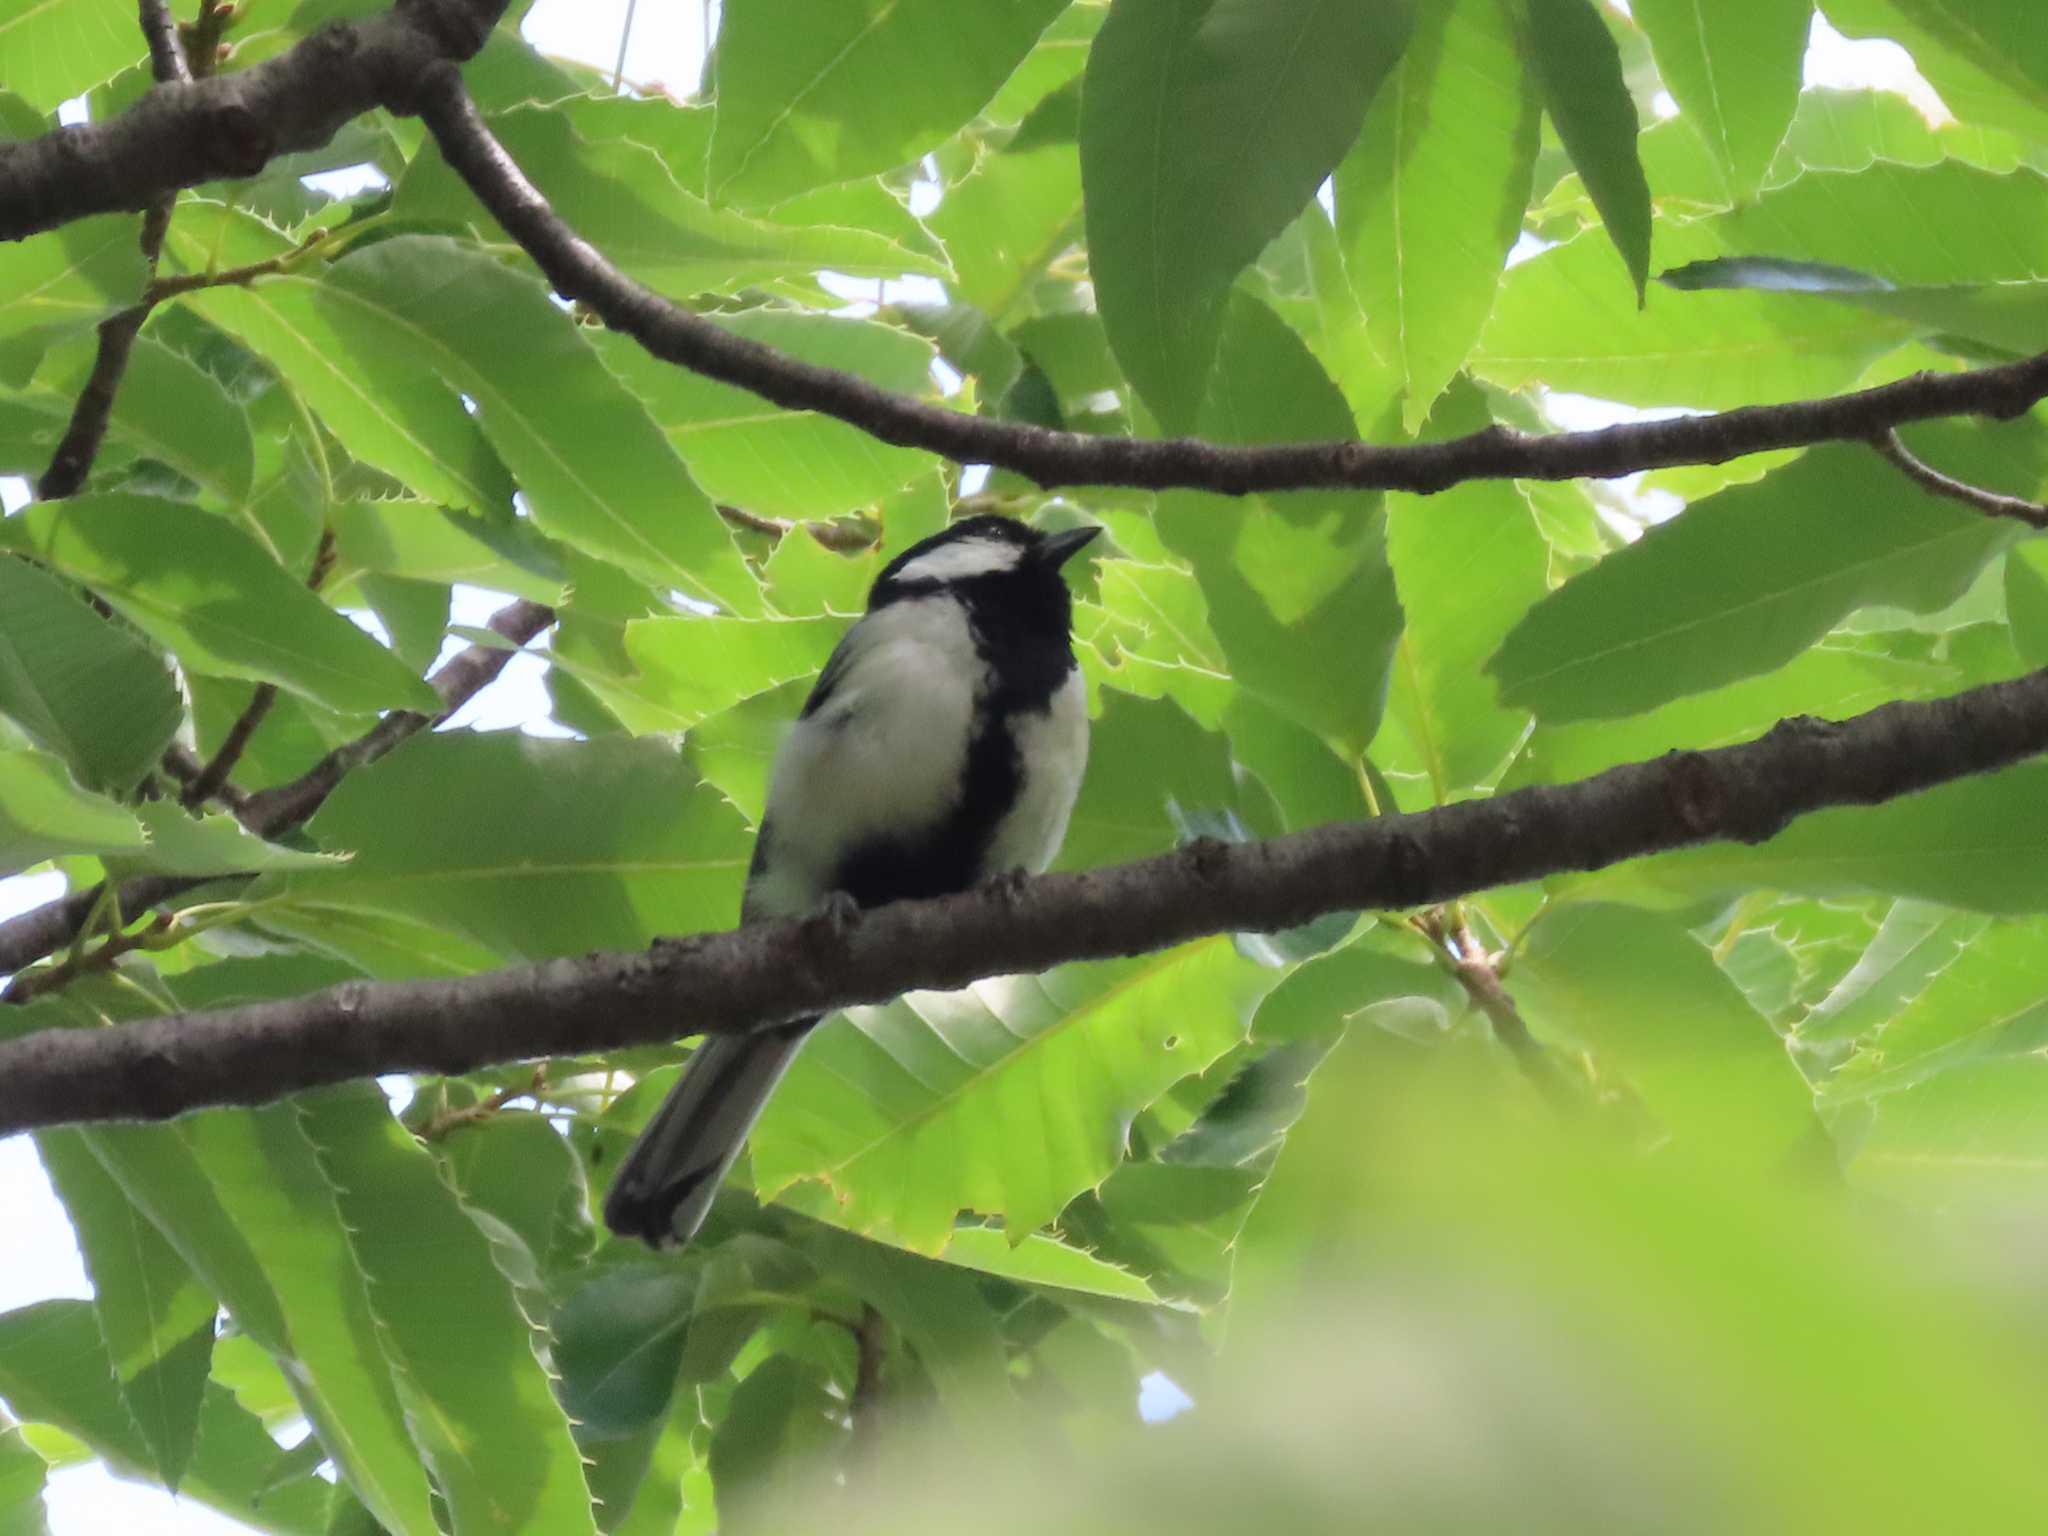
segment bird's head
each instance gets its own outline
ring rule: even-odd
[[[1042,615],[1064,635],[1071,606],[1061,567],[1102,531],[1092,526],[1046,534],[1019,521],[996,515],[979,515],[961,521],[903,551],[882,570],[869,593],[869,612],[903,599],[948,594],[977,609],[1001,608],[1019,615]]]

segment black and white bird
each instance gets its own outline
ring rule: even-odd
[[[1089,741],[1085,689],[1070,648],[1071,600],[1060,568],[1100,531],[1092,526],[1048,535],[1002,517],[977,515],[911,547],[884,568],[870,590],[867,609],[834,650],[776,759],[744,897],[742,920],[805,915],[839,892],[861,907],[959,892],[1009,871],[1045,869],[1060,847],[1083,774]],[[808,1017],[764,1032],[708,1037],[621,1165],[604,1208],[608,1226],[659,1248],[690,1240],[755,1121],[817,1019]]]

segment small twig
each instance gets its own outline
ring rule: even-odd
[[[1951,477],[1917,457],[1905,444],[1896,430],[1892,429],[1870,439],[1873,448],[1908,477],[1931,493],[1957,501],[1987,515],[2017,520],[2037,529],[2048,529],[2048,505],[1992,491]]]
[[[109,969],[118,958],[137,949],[163,949],[175,942],[176,916],[161,913],[134,933],[113,932],[96,948],[77,948],[58,963],[18,973],[0,993],[0,1003],[22,1004],[72,983],[80,977]]]
[[[143,306],[150,306],[169,298],[200,290],[231,285],[247,286],[258,278],[286,271],[334,237],[335,231],[323,227],[312,230],[293,248],[270,258],[238,267],[209,272],[179,273],[153,279],[144,289]]]
[[[229,728],[213,757],[184,786],[180,801],[189,811],[220,795],[255,732],[273,708],[279,695],[276,685],[266,682],[257,685],[246,707]],[[331,571],[336,557],[336,538],[331,527],[323,530],[305,585],[316,593]],[[238,793],[237,797],[244,808],[248,798]]]
[[[1579,1108],[1549,1051],[1535,1039],[1502,983],[1498,957],[1490,956],[1460,916],[1447,926],[1439,909],[1416,913],[1410,923],[1429,941],[1433,953],[1445,970],[1458,981],[1470,1000],[1487,1018],[1497,1041],[1512,1054],[1523,1073],[1553,1106],[1563,1111]]]
[[[147,44],[154,79],[159,83],[188,82],[193,79],[179,35],[180,30],[164,0],[139,0],[139,22]]]
[[[437,1114],[414,1135],[421,1141],[427,1143],[438,1142],[455,1130],[491,1119],[517,1098],[530,1097],[539,1101],[549,1085],[546,1062],[535,1066],[530,1082],[525,1086],[505,1086],[473,1106],[446,1109]]]
[[[839,553],[854,554],[864,553],[875,546],[877,538],[872,530],[860,524],[840,521],[808,521],[800,523],[763,516],[732,505],[720,503],[715,506],[721,517],[733,525],[766,535],[778,541],[801,527],[821,546]]]

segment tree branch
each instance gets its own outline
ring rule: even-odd
[[[60,127],[37,139],[0,145],[0,240],[19,239],[93,214],[143,209],[166,194],[212,180],[253,176],[275,156],[320,147],[347,121],[377,106],[407,114],[424,71],[441,61],[468,59],[480,48],[505,9],[506,0],[401,0],[389,11],[361,22],[328,24],[291,50],[246,70],[211,79],[158,85],[131,109],[105,121]]]
[[[1839,439],[1869,439],[1905,422],[1962,414],[2014,418],[2048,395],[2048,352],[2011,365],[1957,374],[1922,374],[1885,386],[1838,397],[1537,437],[1499,426],[1449,441],[1387,447],[1352,440],[1235,447],[1194,439],[1138,439],[1060,431],[973,416],[879,388],[853,375],[805,362],[730,332],[658,295],[619,271],[556,214],[484,124],[452,64],[429,69],[417,107],[449,164],[564,297],[578,301],[656,357],[752,392],[779,406],[837,417],[886,442],[930,450],[963,463],[990,463],[1044,485],[1090,484],[1155,489],[1186,487],[1228,494],[1328,487],[1435,492],[1469,479],[1610,478],[1653,468],[1728,460],[1759,452]]]
[[[1913,454],[1895,430],[1887,430],[1871,440],[1878,453],[1898,468],[1909,478],[1933,494],[1955,500],[1987,515],[2015,519],[2037,529],[2048,529],[2048,506],[1986,489],[1949,476]]]
[[[235,810],[245,826],[262,837],[274,838],[308,820],[350,770],[378,759],[407,738],[447,718],[500,674],[515,650],[478,643],[457,654],[428,679],[444,703],[443,711],[432,717],[409,711],[392,711],[364,736],[334,750],[297,780],[247,796]],[[0,922],[0,973],[17,971],[56,952],[77,937],[103,890],[97,885]],[[509,604],[491,616],[488,626],[518,647],[528,642],[554,621],[553,611],[542,605],[522,600]],[[119,890],[120,910],[134,914],[210,881],[183,877],[145,876],[124,883]]]
[[[1670,754],[1586,779],[1231,847],[1205,839],[1169,855],[1089,872],[994,883],[950,899],[897,903],[839,923],[816,917],[660,942],[644,953],[587,955],[445,980],[349,983],[302,997],[90,1030],[52,1029],[0,1044],[0,1134],[55,1123],[172,1115],[207,1105],[261,1103],[303,1089],[396,1070],[462,1074],[496,1062],[595,1052],[672,1039],[681,1019],[697,1032],[730,1032],[1002,973],[1038,972],[1062,962],[1137,954],[1215,932],[1281,930],[1334,910],[1411,908],[1485,889],[1713,840],[1765,841],[1798,816],[1823,807],[1877,803],[2048,751],[2048,670],[1934,702],[1894,703],[1838,724],[1800,717],[1738,747]]]

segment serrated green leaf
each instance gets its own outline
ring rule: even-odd
[[[998,323],[1004,322],[1051,260],[1076,239],[1083,209],[1080,160],[1072,142],[985,152],[969,175],[950,186],[929,224],[946,243],[958,281],[950,287],[956,298],[981,310]]]
[[[214,376],[146,333],[135,338],[108,421],[109,438],[132,451],[162,463],[232,505],[244,500],[251,490],[254,456],[247,415]],[[86,385],[97,353],[97,341],[80,338],[50,349],[37,372],[36,385],[51,412],[61,423]]]
[[[147,274],[138,246],[139,224],[131,215],[100,215],[66,224],[61,229],[0,246],[0,380],[16,388],[28,382],[46,348],[53,342],[93,326],[119,307],[136,302]]]
[[[76,590],[30,562],[0,556],[0,708],[35,739],[64,758],[85,785],[125,793],[151,770],[179,724],[181,703],[163,659],[122,626],[97,616]]]
[[[1798,1022],[1797,1038],[1803,1045],[1852,1040],[1877,1032],[1917,998],[1939,974],[1964,954],[1988,925],[1984,917],[1908,899],[1893,903],[1879,928],[1847,974]]]
[[[1520,236],[1538,144],[1539,104],[1504,0],[1450,0],[1421,9],[1413,40],[1367,115],[1364,130],[1335,173],[1337,229],[1372,344],[1399,367],[1405,389],[1404,426],[1417,432],[1485,327],[1509,251]]]
[[[152,1470],[163,1485],[175,1491],[190,1460],[207,1375],[218,1303],[148,1219],[129,1201],[76,1129],[51,1129],[36,1135],[37,1151],[69,1215],[94,1289],[94,1306],[116,1381],[150,1454]]]
[[[1328,6],[1316,0],[1123,0],[1112,8],[1089,54],[1080,136],[1090,267],[1105,327],[1125,372],[1167,432],[1194,428],[1209,386],[1228,291],[1237,274],[1296,217],[1357,136],[1369,102],[1407,42],[1408,10],[1385,0]]]
[[[933,468],[933,455],[881,442],[851,425],[817,413],[784,411],[749,392],[664,363],[622,335],[601,332],[596,342],[601,358],[642,402],[708,496],[759,515],[800,520],[826,518],[871,506]],[[934,395],[931,345],[919,337],[874,321],[764,310],[719,318],[721,327],[811,363],[851,372],[881,387],[921,398]]]
[[[679,292],[730,292],[786,278],[806,278],[822,267],[859,276],[944,275],[947,267],[912,220],[906,230],[885,219],[878,230],[862,219],[803,221],[783,207],[759,217],[708,205],[701,196],[702,150],[693,165],[658,153],[663,131],[649,116],[685,117],[686,111],[659,99],[641,102],[578,102],[570,106],[524,107],[490,116],[489,125],[558,213],[626,272],[654,287]],[[393,206],[398,216],[458,229],[489,229],[492,220],[460,179],[431,148],[413,160],[397,189]],[[603,111],[618,122],[618,136],[586,139],[577,129]],[[856,212],[882,212],[870,196]],[[656,148],[638,141],[652,127]]]
[[[998,1276],[1022,1284],[1160,1306],[1164,1301],[1143,1278],[1044,1234],[1032,1234],[1016,1245],[994,1228],[961,1227],[955,1231],[938,1257],[947,1263]]]
[[[1512,631],[1487,667],[1507,702],[1531,709],[1546,722],[1626,715],[1782,666],[1858,607],[1884,603],[1930,613],[1955,600],[2014,535],[1992,520],[1932,498],[1862,447],[1823,445],[1757,483],[1724,490],[1609,557],[1537,605]],[[1977,428],[1928,429],[1917,439],[1946,464],[1996,466],[1998,448]]]
[[[1638,117],[1623,76],[1620,52],[1592,0],[1529,0],[1531,57],[1549,115],[1601,216],[1606,235],[1621,255],[1641,305],[1649,268],[1651,237],[1650,195],[1637,150]]]
[[[106,493],[35,505],[0,525],[0,536],[92,588],[196,669],[281,684],[335,709],[369,711],[390,707],[437,708],[438,698],[394,656],[324,603],[234,526],[187,503],[126,493]]]
[[[622,679],[588,663],[574,648],[557,648],[558,663],[576,673],[628,730],[645,733],[683,731],[747,698],[791,680],[816,676],[846,628],[844,621],[834,618],[749,620],[693,617],[639,619],[626,626],[625,644],[635,675]]]
[[[507,518],[508,527],[496,527],[483,518],[469,517],[418,501],[346,501],[329,506],[326,518],[336,537],[338,567],[343,574],[352,569],[432,583],[465,582],[551,605],[562,600],[563,580],[547,550],[525,524]]]
[[[64,854],[109,853],[124,848],[141,849],[147,836],[133,815],[117,803],[80,789],[58,759],[30,749],[0,750],[0,874],[14,874],[43,860]]]
[[[146,50],[133,18],[90,0],[7,0],[0,8],[0,82],[45,113],[106,80],[144,56]]]
[[[1233,499],[1197,492],[1168,492],[1160,497],[1156,518],[1161,538],[1194,567],[1214,630],[1237,683],[1279,712],[1332,741],[1361,752],[1377,730],[1402,615],[1385,549],[1384,516],[1379,496],[1347,492],[1297,492]],[[1265,307],[1241,294],[1232,296],[1219,347],[1215,385],[1197,424],[1202,435],[1221,442],[1248,443],[1350,435],[1349,415],[1335,389],[1301,344]],[[1343,666],[1318,665],[1316,658],[1343,657]]]
[[[563,1404],[584,1441],[611,1441],[635,1434],[655,1423],[668,1411],[697,1301],[700,1276],[694,1271],[663,1267],[638,1266],[603,1271],[568,1296],[553,1321],[554,1360],[561,1377]]]
[[[109,874],[117,878],[143,873],[182,876],[197,876],[332,867],[334,856],[284,847],[254,835],[232,816],[221,812],[198,817],[169,802],[158,801],[137,806],[136,813],[148,835],[148,844],[138,851],[109,853],[104,860]]]
[[[2036,1199],[2048,1166],[2048,1060],[2037,1052],[2014,1059],[1975,1062],[1935,1076],[1912,1090],[1884,1097],[1845,1171],[1854,1184],[1888,1196],[1955,1210],[2012,1204],[2021,1208]]]
[[[147,1480],[149,1453],[118,1392],[90,1302],[55,1299],[0,1314],[0,1393],[22,1415],[55,1426],[83,1441],[113,1467]],[[316,1478],[305,1478],[281,1488],[263,1490],[266,1473],[277,1457],[277,1444],[223,1387],[208,1384],[201,1409],[193,1457],[180,1493],[256,1530],[282,1536],[324,1536],[330,1486]]]
[[[708,153],[708,184],[713,201],[768,205],[810,188],[881,172],[908,163],[936,146],[984,105],[1030,50],[1067,0],[858,0],[788,0],[774,7],[740,4],[722,20],[716,57],[717,113]]]
[[[387,913],[447,926],[509,958],[643,947],[657,936],[727,928],[735,916],[751,841],[740,819],[716,792],[698,782],[672,746],[656,740],[551,741],[504,733],[423,736],[345,781],[307,828],[319,846],[355,854],[343,870],[286,874],[278,887],[279,902]],[[507,806],[523,808],[517,820],[506,819]]]
[[[1949,109],[1965,120],[2003,126],[2036,141],[2048,141],[2048,52],[2038,28],[2038,14],[2026,0],[1835,0],[1826,8],[1830,22],[1851,38],[1879,36],[1903,45]]]
[[[393,1379],[408,1419],[450,1512],[455,1532],[498,1530],[594,1531],[588,1493],[567,1421],[528,1339],[528,1324],[494,1261],[490,1244],[440,1176],[431,1157],[391,1115],[383,1095],[368,1085],[299,1097],[289,1107],[331,1187],[393,1364]]]
[[[1251,1010],[1277,977],[1237,956],[1227,939],[1212,939],[1138,960],[1063,968],[1044,977],[995,979],[953,994],[917,994],[891,1005],[835,1016],[809,1041],[752,1138],[754,1180],[766,1196],[807,1178],[826,1180],[842,1202],[836,1219],[855,1230],[881,1232],[914,1251],[938,1252],[962,1207],[1002,1217],[1013,1239],[1045,1224],[1078,1192],[1100,1181],[1118,1162],[1128,1118],[1182,1077],[1201,1070],[1244,1035]]]
[[[1742,202],[1754,195],[1785,134],[1797,107],[1808,40],[1811,7],[1792,0],[1724,0],[1708,7],[1683,0],[1642,0],[1630,12],[1651,43],[1662,79],[1728,178],[1734,197]]]

